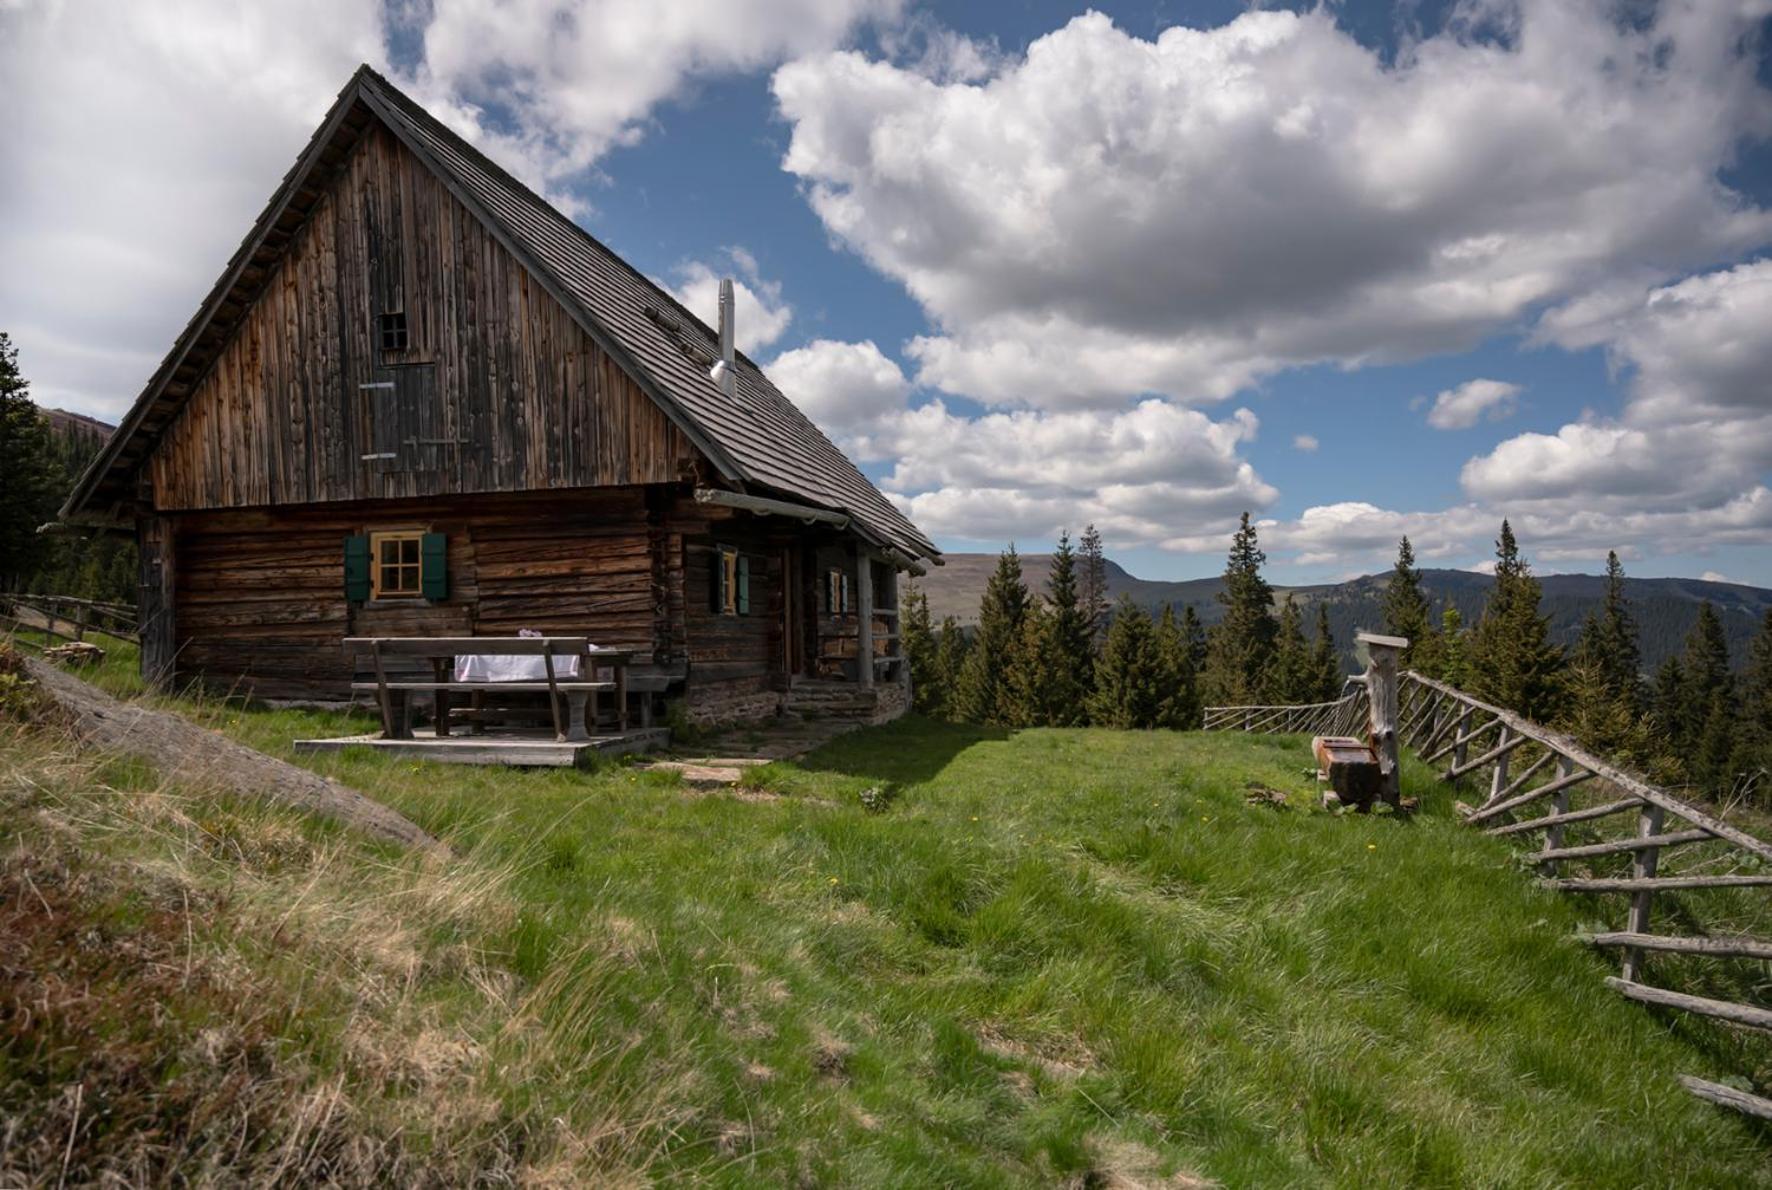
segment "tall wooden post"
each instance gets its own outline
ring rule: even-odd
[[[1644,890],[1633,893],[1627,929],[1633,933],[1649,933],[1653,892]],[[1648,838],[1661,833],[1663,822],[1663,807],[1650,803],[1645,803],[1639,813],[1637,837]],[[1632,876],[1639,879],[1652,879],[1657,873],[1659,847],[1647,847],[1635,852]],[[1643,955],[1639,947],[1627,947],[1624,952],[1622,966],[1622,978],[1630,982],[1640,982]]]
[[[1399,689],[1399,654],[1410,643],[1406,638],[1358,632],[1355,640],[1367,646],[1370,661],[1365,675],[1368,690],[1370,741],[1379,760],[1382,799],[1395,808],[1400,802],[1400,776],[1397,733]]]
[[[858,680],[862,688],[873,688],[875,675],[873,626],[874,610],[871,557],[865,549],[856,548],[858,632],[857,638]]]
[[[1561,849],[1564,841],[1564,825],[1556,824],[1546,828],[1543,850],[1550,851]],[[1562,788],[1552,797],[1552,815],[1560,815],[1567,813],[1569,808],[1569,788]],[[1556,773],[1559,780],[1568,778],[1575,771],[1574,761],[1566,756],[1559,756]],[[1540,874],[1546,877],[1555,877],[1561,872],[1561,861],[1551,860],[1540,863]]]

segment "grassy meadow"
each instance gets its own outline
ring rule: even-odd
[[[711,793],[629,767],[519,772],[398,762],[365,754],[303,759],[405,812],[455,847],[447,862],[400,853],[322,823],[164,783],[137,765],[80,755],[52,731],[0,725],[1,947],[39,956],[0,986],[0,1113],[13,1121],[0,1181],[184,1168],[201,1176],[431,1182],[689,1180],[731,1185],[1772,1186],[1772,1131],[1689,1098],[1674,1075],[1726,1076],[1767,1061],[1765,1046],[1623,1002],[1601,984],[1611,962],[1568,941],[1599,907],[1536,888],[1510,846],[1457,825],[1449,791],[1411,761],[1404,788],[1423,802],[1412,818],[1337,816],[1318,811],[1303,738],[1048,729],[1007,734],[912,719],[845,737],[800,762],[757,769],[745,788]],[[365,717],[204,701],[182,708],[250,744],[288,758],[291,738],[363,728]],[[23,1014],[59,982],[100,990],[73,1009]],[[100,680],[127,692],[133,661],[117,649]],[[1284,791],[1286,807],[1249,803],[1250,785]]]

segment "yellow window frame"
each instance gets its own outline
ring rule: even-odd
[[[369,533],[371,592],[371,599],[419,599],[423,597],[422,529],[377,530]]]

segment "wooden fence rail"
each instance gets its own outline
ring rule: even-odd
[[[131,605],[50,594],[0,593],[0,619],[14,626],[42,632],[72,641],[83,641],[88,631],[97,631],[112,636],[130,640],[138,639],[137,610]]]
[[[1644,983],[1645,954],[1668,953],[1722,960],[1772,961],[1772,942],[1737,936],[1682,936],[1651,933],[1655,896],[1772,887],[1772,844],[1586,749],[1578,741],[1411,670],[1400,675],[1395,735],[1448,782],[1468,781],[1485,794],[1474,808],[1458,803],[1466,823],[1491,835],[1509,837],[1541,832],[1543,842],[1528,855],[1544,886],[1573,894],[1619,894],[1628,898],[1624,928],[1579,936],[1585,944],[1621,951],[1621,974],[1607,983],[1631,1000],[1721,1019],[1735,1025],[1772,1031],[1772,1010],[1754,1005],[1697,997]],[[1363,679],[1349,679],[1350,692],[1334,702],[1286,706],[1207,707],[1203,728],[1258,733],[1367,734],[1380,728],[1367,689],[1378,682],[1373,668]],[[1772,1120],[1772,1100],[1683,1075],[1687,1089],[1710,1102]],[[1572,842],[1566,835],[1573,826],[1589,832],[1634,811],[1634,830]],[[1682,899],[1678,919],[1701,920],[1703,901]],[[1667,854],[1689,861],[1680,872],[1661,867]],[[1563,874],[1570,863],[1583,865],[1581,874]],[[1574,797],[1592,797],[1592,804],[1574,805]],[[1593,870],[1608,863],[1627,867]]]

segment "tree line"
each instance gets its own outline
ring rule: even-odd
[[[88,463],[105,444],[100,433],[79,428],[57,430],[30,399],[28,383],[19,370],[17,351],[7,334],[0,331],[0,478],[0,590],[40,592],[134,604],[137,594],[137,562],[133,538],[113,533],[82,535],[37,532],[52,520]]]
[[[1188,729],[1198,726],[1204,706],[1229,702],[1315,702],[1338,698],[1343,681],[1325,607],[1319,604],[1312,634],[1306,637],[1303,612],[1290,597],[1275,612],[1273,591],[1260,572],[1265,561],[1254,527],[1245,513],[1226,562],[1222,621],[1207,631],[1192,607],[1163,606],[1155,618],[1127,595],[1109,607],[1101,535],[1089,525],[1077,546],[1061,535],[1044,591],[1030,590],[1014,545],[1003,552],[982,596],[977,628],[969,634],[950,616],[933,626],[924,594],[912,585],[901,613],[904,651],[910,663],[916,709],[926,714],[955,721],[1002,727],[1085,726]]]
[[[1433,624],[1409,540],[1404,536],[1385,596],[1385,630],[1411,639],[1402,664],[1534,720],[1561,728],[1593,750],[1669,785],[1682,786],[1712,801],[1744,801],[1772,809],[1772,611],[1767,612],[1750,644],[1746,665],[1737,674],[1716,607],[1705,601],[1679,655],[1670,656],[1650,675],[1643,670],[1638,623],[1625,590],[1623,567],[1615,551],[1608,554],[1606,591],[1601,607],[1587,615],[1575,646],[1566,650],[1550,642],[1548,617],[1540,611],[1540,586],[1505,519],[1496,543],[1495,584],[1479,620],[1467,629],[1451,607]]]
[[[912,674],[916,710],[948,720],[1002,727],[1079,726],[1192,729],[1206,705],[1297,704],[1337,699],[1344,683],[1325,602],[1317,602],[1312,633],[1291,595],[1279,602],[1265,576],[1257,531],[1246,512],[1230,543],[1219,599],[1225,614],[1208,630],[1191,607],[1164,606],[1155,618],[1127,597],[1108,607],[1101,538],[1091,525],[1076,546],[1061,535],[1044,591],[1030,590],[1013,544],[1002,553],[982,598],[977,628],[969,634],[950,616],[933,626],[925,596],[913,586],[907,591],[901,631]],[[1639,630],[1616,552],[1608,553],[1606,596],[1569,650],[1553,643],[1539,582],[1506,519],[1496,542],[1494,584],[1476,621],[1468,626],[1455,607],[1434,618],[1411,543],[1404,536],[1383,597],[1383,630],[1410,640],[1401,664],[1490,702],[1570,733],[1587,746],[1666,784],[1684,786],[1711,800],[1746,800],[1772,809],[1772,612],[1767,612],[1738,675],[1717,610],[1705,602],[1680,654],[1644,673]]]

